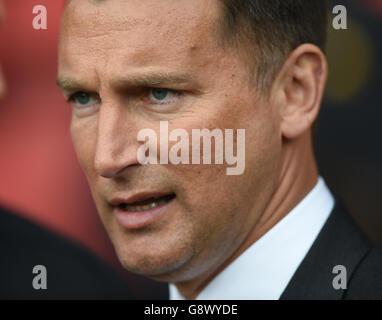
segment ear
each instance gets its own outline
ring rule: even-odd
[[[298,137],[310,129],[318,114],[327,78],[327,64],[325,56],[317,46],[310,44],[303,44],[293,51],[288,58],[278,75],[275,81],[279,99],[278,100],[281,124],[281,132],[284,138],[293,139]]]

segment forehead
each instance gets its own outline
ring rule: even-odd
[[[144,65],[156,59],[170,60],[177,56],[187,56],[196,51],[203,51],[204,56],[207,50],[211,50],[213,40],[216,39],[216,23],[218,16],[217,0],[102,0],[72,0],[67,3],[62,22],[60,44],[60,55],[61,65],[63,59],[67,63],[70,58],[76,60],[86,57],[89,62],[93,59],[101,60],[116,60],[120,59],[131,64]]]
[[[69,0],[65,7],[64,18],[75,28],[79,26],[81,28],[86,24],[95,28],[93,31],[102,30],[106,27],[113,27],[118,30],[128,31],[140,26],[153,26],[157,28],[165,28],[169,31],[175,27],[185,30],[182,26],[194,27],[205,25],[218,16],[217,0],[117,0]]]

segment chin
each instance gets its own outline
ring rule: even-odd
[[[182,272],[182,270],[192,258],[192,256],[183,254],[187,251],[182,250],[182,252],[175,252],[171,249],[167,251],[155,249],[153,251],[137,250],[129,250],[129,248],[116,248],[117,255],[122,266],[127,270],[133,273],[157,280],[162,281],[172,281],[175,275]]]
[[[140,230],[130,230],[127,232],[113,221],[105,225],[121,265],[127,270],[133,273],[141,275],[155,280],[171,282],[175,279],[187,277],[189,273],[188,269],[197,256],[199,251],[200,245],[195,239],[190,231],[184,230],[177,227],[158,228],[154,227]]]

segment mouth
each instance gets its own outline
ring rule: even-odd
[[[171,194],[167,195],[158,197],[151,197],[141,201],[137,201],[133,203],[129,204],[130,203],[120,203],[118,206],[121,210],[129,212],[141,212],[145,211],[162,206],[168,203],[174,199],[176,197],[175,194]]]
[[[140,193],[126,199],[116,198],[111,202],[114,207],[114,213],[119,224],[126,229],[137,229],[142,228],[152,223],[165,213],[176,197],[175,193],[167,194],[163,194],[155,193],[157,194]]]

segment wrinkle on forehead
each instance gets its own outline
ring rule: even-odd
[[[215,0],[125,0],[107,0],[100,5],[94,5],[88,0],[79,1],[75,0],[67,6],[64,15],[60,41],[60,50],[66,58],[72,60],[77,58],[103,60],[104,68],[111,61],[119,61],[121,67],[127,60],[128,66],[145,66],[155,61],[160,61],[165,64],[172,59],[180,59],[202,54],[205,58],[209,55],[216,55],[216,50],[211,50],[212,42],[215,38],[214,28],[218,12]]]
[[[182,34],[188,37],[192,36],[196,36],[207,26],[212,25],[211,21],[217,21],[217,11],[216,0],[146,0],[108,0],[101,2],[104,5],[92,5],[90,0],[85,0],[81,1],[73,1],[65,8],[64,19],[66,23],[66,27],[74,31],[79,38],[95,38],[105,36],[112,30],[114,32],[126,32],[144,34],[144,31],[154,31],[160,35],[167,34]]]

